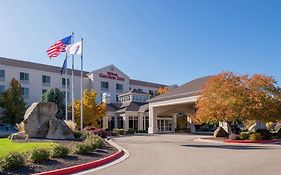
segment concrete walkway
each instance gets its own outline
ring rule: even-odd
[[[115,142],[125,148],[130,152],[130,157],[124,161],[111,167],[94,172],[90,172],[86,174],[99,175],[188,175],[248,175],[252,174],[259,175],[281,175],[281,169],[280,161],[281,155],[281,145],[263,145],[249,144],[245,145],[210,143],[197,142],[193,140],[203,136],[169,134],[170,135],[135,136],[123,137],[114,139]]]

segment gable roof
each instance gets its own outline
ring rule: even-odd
[[[100,68],[88,73],[87,75],[97,73],[105,69],[109,69],[107,68],[111,69],[114,69],[118,71],[119,72],[120,72],[129,79],[129,76],[115,66],[116,65],[111,64],[110,65]]]
[[[0,57],[0,65],[3,65],[17,67],[29,69],[43,71],[55,73],[60,73],[60,71],[61,67],[48,65],[44,64],[37,63],[25,61],[8,58]],[[79,70],[74,70],[74,74],[75,76],[79,76],[81,75],[81,71]],[[67,72],[70,76],[71,74],[71,69],[67,69]],[[84,71],[83,74],[85,78],[88,72]]]
[[[203,87],[208,80],[208,79],[212,77],[213,76],[205,76],[191,81],[170,91],[166,93],[155,97],[150,100],[149,99],[149,103],[174,99],[179,98],[188,97],[198,95],[202,92],[203,88]]]

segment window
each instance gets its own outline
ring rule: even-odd
[[[119,100],[118,95],[116,95],[116,102],[120,101]]]
[[[119,92],[123,92],[123,84],[121,84],[117,83],[116,86],[116,90]]]
[[[67,101],[70,102],[70,92],[67,92]],[[65,99],[65,91],[63,91],[64,97]]]
[[[117,119],[117,128],[121,129],[122,127],[123,129],[123,117],[118,116]]]
[[[26,84],[30,83],[29,82],[29,73],[20,72],[20,82]]]
[[[24,98],[28,98],[29,96],[29,88],[26,88],[22,87],[22,93]]]
[[[64,87],[66,84],[65,78],[62,78],[62,86]],[[67,86],[71,85],[70,84],[70,80],[68,78],[67,80]]]
[[[0,93],[3,93],[5,90],[5,86],[4,85],[0,85]]]
[[[109,86],[108,82],[101,81],[101,89],[104,90],[108,90]]]
[[[46,92],[48,91],[46,89],[42,89],[42,95]]]
[[[153,90],[149,90],[149,94],[151,95],[155,95],[154,94]]]
[[[143,119],[143,128],[144,130],[148,130],[149,124],[149,117],[148,116],[144,116]]]
[[[136,116],[129,116],[129,129],[138,130],[138,117]]]
[[[50,76],[44,75],[42,77],[42,85],[45,86],[50,86],[51,80]]]
[[[5,81],[5,70],[0,69],[0,81]]]

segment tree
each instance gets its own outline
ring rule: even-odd
[[[18,123],[23,120],[23,116],[26,108],[25,109],[25,104],[23,96],[22,89],[19,82],[15,79],[14,78],[10,81],[10,85],[9,89],[2,93],[0,97],[0,107],[4,109],[3,114],[5,115],[0,119],[5,123],[14,124]]]
[[[202,94],[199,98],[196,104],[197,109],[196,116],[197,120],[201,123],[206,123],[222,121],[229,123],[235,121],[256,120],[260,120],[265,122],[270,121],[275,121],[281,118],[281,91],[276,82],[272,77],[258,74],[252,76],[244,75],[240,76],[230,72],[223,72],[209,79],[205,86]]]
[[[159,87],[157,91],[157,95],[159,95],[167,93],[169,91],[168,87]]]
[[[96,104],[96,94],[94,90],[92,90],[88,91],[87,89],[83,91],[83,126],[91,125],[98,128],[101,127],[97,124],[102,121],[102,119],[105,115],[105,105],[104,103]],[[79,127],[80,125],[80,119],[81,105],[80,100],[76,99],[75,98],[74,104],[74,108],[75,122],[76,122]]]
[[[42,95],[42,102],[52,102],[56,104],[58,108],[58,112],[56,113],[56,117],[59,119],[64,119],[65,117],[65,94],[57,88],[52,88],[50,89]]]

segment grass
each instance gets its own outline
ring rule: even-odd
[[[55,143],[51,142],[27,142],[21,143],[9,140],[10,139],[4,138],[0,138],[0,159],[3,156],[7,155],[8,153],[18,151],[22,153],[30,151],[34,148],[41,148],[52,147],[50,146],[55,145]]]

